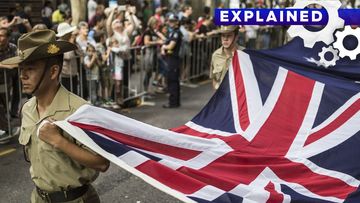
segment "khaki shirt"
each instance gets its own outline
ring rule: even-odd
[[[38,127],[43,120],[50,118],[57,120],[63,120],[76,111],[81,106],[86,103],[86,101],[70,92],[61,86],[58,91],[51,104],[45,112],[43,117],[40,119],[37,109],[37,102],[35,97],[31,98],[22,108],[22,120],[21,131],[19,139],[20,144],[24,145],[26,154],[31,163],[30,171],[31,177],[36,186],[48,192],[65,190],[90,183],[95,180],[98,174],[95,170],[88,168],[73,160],[63,152],[44,142],[36,136]],[[62,135],[69,140],[84,148],[88,149],[69,135],[63,132]]]
[[[215,83],[215,89],[218,89],[228,70],[228,68],[231,62],[233,55],[232,53],[232,56],[227,56],[222,46],[219,49],[215,50],[215,51],[212,55],[211,61],[210,72],[209,76]],[[239,47],[240,51],[241,50],[245,49],[243,47]]]

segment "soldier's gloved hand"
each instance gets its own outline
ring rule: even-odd
[[[38,133],[38,137],[43,141],[55,147],[59,146],[60,143],[63,139],[63,137],[61,136],[59,128],[53,123],[55,121],[52,119],[51,119],[44,121],[39,127]]]

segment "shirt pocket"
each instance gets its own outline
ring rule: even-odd
[[[34,132],[34,130],[36,126],[22,126],[21,129],[19,138],[19,142],[20,144],[25,146],[28,145],[31,139],[31,137]]]
[[[214,64],[215,66],[213,70],[213,74],[214,78],[216,81],[220,81],[222,76],[223,69],[224,67],[223,68],[224,64],[222,63],[216,63]]]

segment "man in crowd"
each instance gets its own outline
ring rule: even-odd
[[[11,111],[9,112],[12,117],[17,117],[17,114],[19,102],[19,86],[17,74],[17,69],[12,70],[8,69],[16,66],[12,65],[6,65],[0,64],[0,124],[0,143],[5,143],[10,141],[11,137],[15,136],[15,135],[19,134],[19,128],[15,128],[11,131],[9,131],[9,120],[11,120],[7,118],[7,113],[6,108]],[[9,42],[10,32],[9,28],[0,27],[0,61],[12,57],[16,55],[16,51],[17,49],[15,45]],[[10,97],[10,90],[11,82],[13,85],[12,91],[11,106],[11,110],[8,106]],[[4,83],[6,78],[6,84]]]

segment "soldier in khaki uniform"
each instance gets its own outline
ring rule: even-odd
[[[229,65],[232,59],[234,53],[238,48],[237,41],[239,33],[239,26],[221,26],[219,31],[217,32],[221,34],[221,38],[222,46],[214,52],[212,56],[210,69],[210,73],[209,77],[213,80],[213,85],[214,89],[218,89],[225,75],[228,70]]]
[[[20,144],[24,145],[25,158],[29,160],[31,164],[30,171],[31,177],[36,187],[33,191],[31,197],[31,202],[35,203],[50,202],[100,202],[99,197],[91,184],[97,177],[100,171],[105,172],[109,165],[108,161],[84,146],[64,132],[51,122],[55,120],[63,120],[74,112],[82,105],[86,103],[83,99],[73,94],[60,85],[59,78],[61,72],[63,61],[63,53],[68,51],[75,50],[77,46],[65,41],[56,41],[54,32],[50,30],[43,30],[25,34],[18,40],[18,56],[2,61],[1,64],[19,64],[23,93],[30,94],[34,96],[22,107],[22,122],[21,131],[19,139]],[[39,125],[45,120],[49,120],[42,126],[39,130]]]

